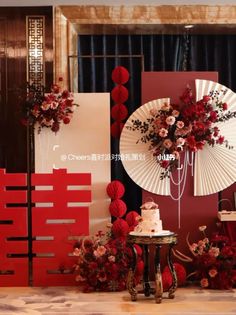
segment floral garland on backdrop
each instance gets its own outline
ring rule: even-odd
[[[65,124],[69,124],[72,118],[75,107],[79,105],[74,103],[73,94],[67,90],[62,90],[61,83],[63,79],[59,77],[59,84],[53,84],[51,87],[51,92],[47,94],[44,94],[44,87],[39,88],[34,85],[28,85],[27,88],[28,92],[26,98],[23,103],[22,110],[22,116],[23,116],[21,120],[24,125],[30,124],[32,126],[38,125],[38,132],[40,133],[43,128],[49,128],[55,133],[59,131],[61,123]]]
[[[192,91],[188,86],[180,98],[182,104],[163,104],[159,110],[153,108],[150,111],[150,117],[143,121],[137,119],[132,121],[132,126],[127,126],[127,129],[140,131],[141,136],[138,142],[151,143],[149,148],[156,160],[163,169],[161,175],[161,179],[168,177],[173,171],[177,169],[180,158],[181,152],[186,151],[195,152],[202,149],[207,144],[210,146],[225,144],[229,149],[233,148],[228,143],[227,139],[222,136],[218,127],[213,124],[228,120],[236,116],[236,112],[224,112],[229,108],[227,104],[220,101],[219,96],[225,94],[227,90],[215,91],[211,91],[209,95],[206,95],[200,100],[195,103]]]

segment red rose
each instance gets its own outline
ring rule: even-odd
[[[196,141],[194,136],[188,136],[186,140],[189,147],[192,151],[195,151],[196,149]]]
[[[169,165],[169,161],[165,160],[163,160],[160,164],[162,168],[167,168]]]
[[[222,105],[222,109],[225,110],[229,109],[228,108],[228,107],[227,103],[223,103]]]
[[[211,122],[215,122],[217,119],[217,112],[213,111],[211,111],[210,114],[209,119]]]
[[[57,84],[53,84],[51,87],[51,91],[56,94],[58,94],[60,92],[60,88]]]
[[[224,140],[224,137],[223,136],[219,136],[218,140],[217,141],[218,144],[223,144]]]
[[[53,132],[57,132],[58,131],[60,127],[59,128],[59,123],[55,122],[54,122],[51,128],[51,129]]]
[[[196,146],[197,150],[202,150],[205,144],[205,142],[203,141],[198,141],[197,143],[196,141]]]
[[[69,117],[65,117],[63,120],[64,125],[65,124],[69,124],[70,122],[70,118]]]
[[[62,98],[68,98],[69,96],[69,91],[68,90],[64,90],[62,93]]]
[[[204,97],[203,95],[203,101],[206,103],[211,100],[211,97],[209,95],[205,95]]]

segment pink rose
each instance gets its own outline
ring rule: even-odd
[[[171,148],[172,144],[173,144],[171,140],[169,139],[165,139],[163,143],[163,146],[168,149]]]
[[[168,130],[164,128],[161,128],[159,132],[159,136],[164,138],[165,137],[168,135]]]
[[[210,277],[213,278],[217,275],[218,271],[214,268],[212,269],[210,269],[209,272],[208,271]]]
[[[182,121],[178,121],[176,124],[179,129],[182,129],[184,126],[184,122]]]
[[[209,283],[207,278],[202,278],[200,282],[201,286],[201,287],[205,288],[208,287]]]
[[[172,114],[174,117],[178,117],[179,115],[179,111],[175,110],[174,111],[173,109]]]
[[[94,256],[99,257],[103,256],[106,252],[106,248],[103,246],[98,246],[97,250],[94,251]]]
[[[168,125],[173,125],[174,124],[176,119],[175,118],[174,116],[168,116],[166,119],[167,126]]]

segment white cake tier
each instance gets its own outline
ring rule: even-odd
[[[159,209],[154,209],[150,210],[142,209],[141,211],[141,215],[143,219],[143,221],[156,221],[160,220],[160,214]]]
[[[160,233],[163,229],[162,224],[162,220],[155,220],[157,221],[149,220],[144,220],[141,222],[136,226],[134,231],[136,232],[149,233]]]

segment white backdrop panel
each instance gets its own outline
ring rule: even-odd
[[[90,234],[94,234],[99,230],[104,230],[107,222],[110,221],[109,207],[110,201],[106,193],[106,185],[111,181],[110,168],[110,93],[74,93],[74,101],[80,106],[75,109],[71,123],[67,125],[62,124],[60,130],[56,135],[49,129],[43,128],[39,134],[35,128],[35,173],[51,173],[53,168],[66,168],[68,173],[92,173],[92,202],[89,206],[90,228]]]

